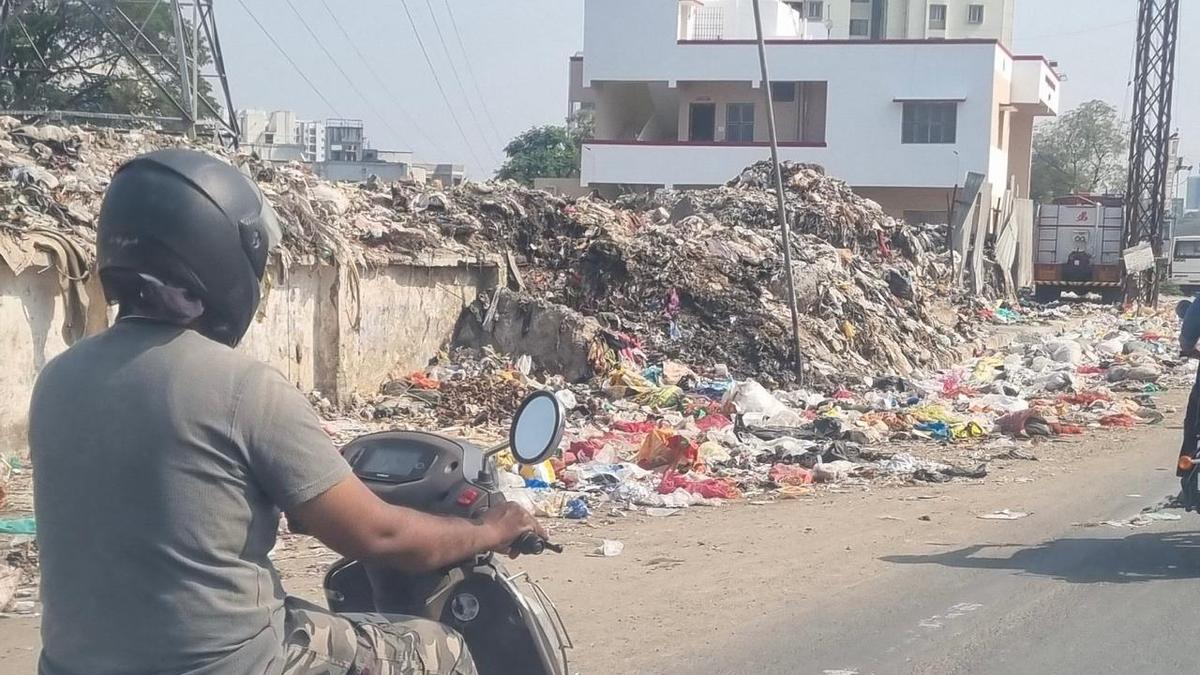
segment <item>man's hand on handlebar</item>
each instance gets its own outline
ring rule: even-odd
[[[548,538],[547,533],[533,516],[521,506],[512,502],[504,502],[486,512],[483,516],[482,521],[483,525],[495,533],[491,550],[500,553],[507,553],[516,558],[516,551],[509,551],[514,542],[523,535],[527,533],[532,533],[544,540]]]

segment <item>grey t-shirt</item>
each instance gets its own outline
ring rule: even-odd
[[[277,672],[282,666],[284,593],[267,554],[275,544],[279,513],[319,496],[351,472],[326,435],[303,395],[271,368],[189,330],[132,318],[76,345],[46,365],[38,380],[31,405],[29,438],[34,472],[35,506],[42,566],[43,651],[39,667],[41,675],[139,675],[143,674],[236,675]]]

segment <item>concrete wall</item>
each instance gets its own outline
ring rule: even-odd
[[[344,399],[346,391],[372,394],[393,375],[405,374],[425,367],[452,338],[454,328],[464,308],[475,300],[480,290],[493,287],[499,283],[497,268],[451,264],[435,267],[395,266],[364,271],[359,281],[362,305],[357,327],[353,322],[353,307],[345,307],[343,337],[340,342],[339,397]]]
[[[887,214],[897,218],[905,218],[906,212],[947,213],[954,191],[952,187],[940,188],[906,188],[854,186],[854,191],[859,195],[877,202]]]
[[[261,312],[239,348],[277,368],[302,391],[318,390],[333,400],[348,401],[352,394],[373,395],[391,374],[421,369],[449,342],[462,309],[474,300],[479,292],[505,283],[502,268],[493,261],[467,263],[448,259],[362,271],[357,288],[347,270],[323,265],[296,264],[284,274],[276,267],[272,269],[272,287]],[[26,270],[17,276],[0,263],[0,352],[4,359],[0,374],[0,455],[25,450],[28,405],[35,379],[45,363],[68,347],[62,331],[65,313],[56,271]],[[89,282],[89,334],[106,328],[109,317],[97,282]]]
[[[68,346],[63,331],[66,317],[66,306],[61,295],[58,273],[53,269],[39,272],[37,267],[29,268],[15,276],[6,265],[0,264],[0,354],[3,360],[0,364],[0,455],[24,447],[27,424],[27,409],[34,382],[42,367]],[[87,325],[93,331],[102,329],[107,320],[98,282],[87,285],[89,295],[98,299],[90,303]]]

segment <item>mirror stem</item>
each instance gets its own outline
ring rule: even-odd
[[[504,441],[483,451],[483,453],[485,458],[491,457],[510,447],[509,441]]]

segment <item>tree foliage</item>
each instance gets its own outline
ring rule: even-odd
[[[90,1],[99,18],[83,3],[58,0],[35,0],[20,4],[4,35],[6,44],[0,59],[0,108],[19,110],[62,110],[179,117],[181,112],[164,96],[126,54],[121,45],[123,40],[167,87],[176,101],[184,102],[175,68],[177,47],[170,2],[115,1]],[[199,84],[202,95],[215,110],[220,109],[211,96],[211,85],[201,77]],[[211,62],[211,52],[201,34],[199,59],[203,67]],[[185,20],[184,37],[190,54],[190,24]],[[206,107],[199,105],[200,117],[206,117]],[[121,40],[104,29],[105,22]],[[158,57],[155,48],[168,58]]]
[[[513,139],[504,149],[507,159],[496,175],[500,178],[514,180],[530,186],[535,178],[566,178],[579,176],[581,149],[583,143],[592,137],[594,127],[590,114],[581,112],[569,120],[567,126],[551,125],[531,128]]]
[[[1039,127],[1035,132],[1034,138],[1031,194],[1035,200],[1044,201],[1060,196],[1077,193],[1123,192],[1127,173],[1127,130],[1120,120],[1117,109],[1104,101],[1092,100]]]

